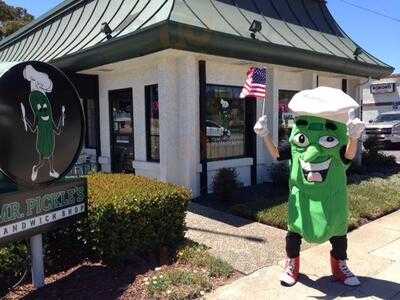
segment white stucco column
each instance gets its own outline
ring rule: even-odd
[[[277,75],[276,69],[269,67],[267,69],[267,97],[266,108],[268,123],[268,127],[276,144],[278,137],[278,130],[277,126],[278,122],[278,92],[277,87],[274,83]],[[269,176],[270,168],[273,162],[272,158],[265,146],[262,138],[257,137],[257,182],[260,183],[270,180]],[[257,104],[257,112],[256,121],[261,116],[262,112],[262,101],[258,99]]]
[[[180,179],[179,183],[191,189],[194,196],[200,195],[200,174],[198,170],[200,162],[200,122],[199,118],[200,114],[199,101],[199,86],[198,61],[194,55],[186,55],[177,59],[177,85],[178,105],[179,135],[178,139],[179,145],[179,155]]]
[[[307,70],[302,73],[302,80],[303,90],[306,89],[312,89],[317,87],[317,73]]]
[[[179,155],[180,151],[179,146],[179,107],[177,87],[177,68],[176,57],[168,56],[160,60],[157,67],[159,83],[159,105],[160,139],[160,180],[180,184],[180,166]]]
[[[101,170],[104,172],[111,172],[110,141],[110,130],[109,107],[109,100],[108,93],[110,89],[109,86],[107,77],[103,75],[99,75],[99,101],[100,125],[100,140],[101,152],[102,156],[99,158],[99,162],[101,165]]]

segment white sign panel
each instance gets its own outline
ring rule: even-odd
[[[38,216],[28,219],[14,223],[9,224],[5,226],[0,227],[0,238],[19,233],[45,225],[59,221],[85,212],[85,204],[81,204],[70,207],[43,215]]]
[[[377,84],[373,84],[370,86],[371,94],[378,94],[393,93],[395,90],[395,83],[381,83]]]

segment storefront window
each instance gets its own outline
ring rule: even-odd
[[[245,156],[246,152],[245,145],[245,130],[246,126],[245,121],[245,100],[239,98],[241,87],[235,87],[211,85],[207,85],[207,98],[206,121],[207,151],[207,160],[215,160],[239,157]]]
[[[283,90],[279,90],[279,144],[283,143],[288,142],[293,124],[294,120],[294,116],[293,115],[289,110],[288,105],[293,96],[297,93],[297,91]]]
[[[147,147],[147,157],[148,161],[160,161],[159,136],[159,108],[158,89],[158,85],[151,85],[145,87],[145,93],[146,113]]]

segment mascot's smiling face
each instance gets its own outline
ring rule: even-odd
[[[45,122],[49,122],[53,120],[52,111],[51,105],[47,97],[42,94],[37,97],[31,97],[30,100],[30,104],[33,112],[35,116],[36,121],[39,123]],[[36,91],[32,93],[41,93],[37,91]]]
[[[347,141],[347,129],[345,124],[311,116],[297,116],[289,141],[292,149],[292,179],[296,180],[296,185],[300,185],[304,188],[320,187],[324,187],[337,184],[336,180],[344,175],[346,163],[342,157],[346,147]]]

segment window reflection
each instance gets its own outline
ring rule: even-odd
[[[298,91],[283,90],[279,90],[279,144],[288,142],[293,124],[294,120],[294,114],[289,110],[288,105],[290,101],[297,92]]]
[[[145,87],[146,107],[146,112],[147,134],[147,156],[149,161],[160,161],[159,135],[159,106],[158,89],[158,85],[151,85]]]
[[[207,99],[206,122],[207,150],[207,160],[214,160],[245,156],[245,100],[239,98],[241,87],[235,87],[211,85],[207,85]]]

